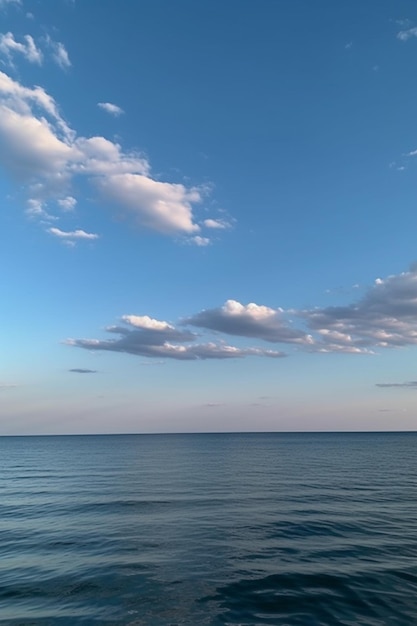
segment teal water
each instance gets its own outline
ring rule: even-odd
[[[201,625],[410,626],[417,623],[417,433],[357,434],[244,434],[12,437],[0,437],[0,623],[14,625],[102,625],[197,626]]]

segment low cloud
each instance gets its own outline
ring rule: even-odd
[[[309,344],[313,341],[304,331],[290,327],[284,318],[282,309],[274,309],[253,303],[244,305],[234,300],[228,300],[222,307],[205,310],[184,320],[184,324],[200,327],[227,334],[260,339],[274,343],[286,343]]]
[[[408,271],[382,279],[378,278],[361,299],[348,306],[319,308],[301,311],[293,311],[294,315],[304,319],[316,340],[310,349],[325,352],[369,352],[376,348],[396,348],[417,345],[417,267],[413,267]]]
[[[250,303],[245,305],[235,300],[227,300],[222,307],[204,310],[190,317],[182,319],[178,328],[167,322],[153,319],[148,316],[126,315],[122,317],[122,325],[108,327],[107,331],[121,336],[115,340],[83,339],[71,339],[66,343],[92,350],[107,350],[145,356],[183,360],[216,358],[220,359],[244,357],[249,355],[276,357],[287,356],[281,352],[255,347],[240,348],[229,345],[224,341],[217,342],[197,343],[198,336],[185,327],[192,326],[225,335],[256,339],[271,343],[293,344],[298,350],[321,353],[373,354],[377,349],[398,348],[417,345],[417,264],[408,271],[382,279],[378,278],[360,299],[347,306],[286,310]],[[384,387],[413,387],[417,385],[416,380],[406,383],[381,383],[376,386]]]
[[[15,384],[4,383],[0,383],[0,390],[12,389],[17,387],[17,385]]]
[[[73,368],[68,370],[69,372],[83,374],[88,374],[97,373],[97,370],[88,369],[78,368]]]
[[[202,405],[201,404],[201,408],[213,408],[222,407],[226,405],[226,403],[213,402],[209,402]]]
[[[124,110],[120,107],[119,106],[112,103],[106,102],[98,102],[97,106],[111,115],[118,117],[124,113]]]
[[[376,386],[380,388],[406,388],[417,389],[417,381],[408,381],[410,382],[396,383],[376,383]]]
[[[222,343],[209,342],[205,343],[196,343],[197,335],[187,330],[178,329],[167,322],[153,319],[147,316],[140,316],[126,315],[121,318],[125,325],[119,325],[111,326],[106,329],[109,333],[118,334],[120,338],[112,340],[86,339],[68,339],[65,343],[71,346],[79,347],[93,351],[107,351],[127,353],[137,356],[155,358],[166,358],[178,360],[196,360],[240,358],[248,356],[265,356],[273,358],[286,356],[281,352],[254,347],[240,348]]]

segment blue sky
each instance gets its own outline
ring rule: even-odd
[[[0,434],[294,430],[399,430],[416,428],[417,262],[416,240],[417,134],[415,127],[417,44],[417,7],[414,1],[343,2],[306,0],[205,2],[160,0],[83,2],[76,0],[0,0],[0,214],[2,286],[2,360],[0,374]]]

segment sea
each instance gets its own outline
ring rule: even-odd
[[[88,626],[92,625],[167,626],[273,625],[280,626],[412,626],[417,624],[417,433],[236,433],[228,434],[123,435],[0,437],[0,624],[18,626]]]

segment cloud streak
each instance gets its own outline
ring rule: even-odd
[[[67,50],[62,42],[57,42],[53,41],[50,37],[47,37],[47,44],[51,50],[52,58],[57,65],[62,69],[67,69],[71,66],[71,62]]]
[[[417,381],[407,381],[409,382],[397,383],[376,383],[376,386],[380,388],[400,388],[417,389]]]
[[[212,229],[221,230],[223,230],[231,227],[231,224],[225,220],[221,219],[214,219],[208,218],[210,219],[205,219],[203,223],[205,227]]]
[[[61,239],[68,240],[95,240],[99,238],[99,235],[94,233],[88,233],[83,230],[68,231],[68,232],[53,227],[48,229],[49,233]]]
[[[115,117],[119,117],[120,115],[124,114],[124,110],[120,107],[119,106],[112,103],[106,102],[98,102],[97,106],[111,115]]]

